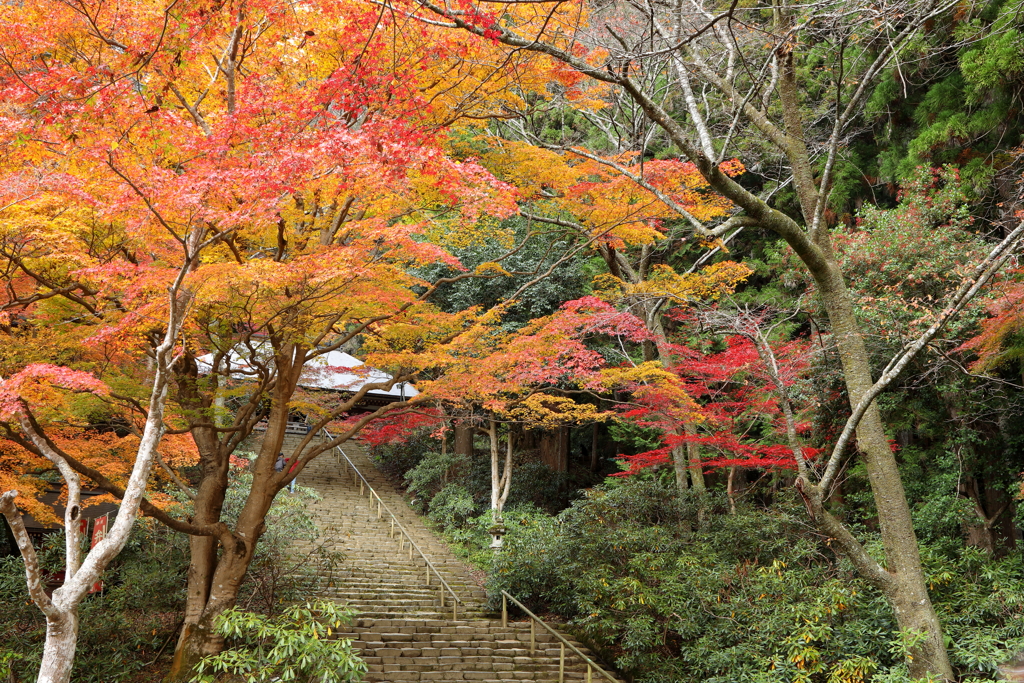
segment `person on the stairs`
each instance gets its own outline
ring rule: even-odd
[[[280,451],[274,466],[275,472],[282,472],[290,459],[286,458],[282,452]],[[294,494],[295,488],[295,479],[293,478],[289,483],[289,492]],[[297,460],[289,469],[289,474],[292,473],[297,465]]]
[[[290,458],[285,461],[287,462],[291,462],[288,472],[292,476],[296,469],[298,464],[298,458],[293,458],[295,459]],[[295,493],[296,479],[293,475],[292,477],[289,483],[289,493]]]

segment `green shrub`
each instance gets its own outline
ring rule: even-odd
[[[404,478],[408,489],[422,509],[427,508],[435,495],[453,481],[466,473],[470,467],[470,461],[467,457],[451,453],[442,453],[429,451],[423,454],[417,465],[405,473]]]
[[[293,681],[297,683],[341,683],[361,680],[368,669],[351,645],[352,640],[331,638],[335,631],[351,622],[354,613],[327,601],[289,606],[280,616],[272,617],[231,608],[217,617],[215,624],[217,631],[228,640],[229,647],[219,654],[203,658],[191,683],[215,683],[224,675],[235,677],[246,683],[265,683],[271,681]]]
[[[430,438],[427,432],[409,437],[405,442],[374,445],[369,449],[369,455],[378,469],[385,474],[399,481],[403,481],[406,473],[417,465],[425,452],[436,450],[438,444],[435,439]]]
[[[429,518],[439,525],[442,530],[449,531],[463,527],[476,510],[477,506],[471,494],[463,487],[458,484],[448,484],[431,499],[429,505]]]
[[[657,476],[633,478],[596,488],[556,517],[534,516],[506,535],[504,551],[496,557],[488,586],[495,608],[500,589],[505,589],[536,611],[551,611],[568,619],[573,629],[641,683],[729,683],[748,680],[758,683],[883,681],[909,683],[903,663],[901,639],[887,602],[855,573],[808,524],[800,502],[786,497],[769,509],[739,508],[736,515],[722,514],[723,501],[679,494]],[[994,679],[998,665],[1024,646],[1024,570],[1017,556],[998,561],[972,548],[950,555],[943,546],[922,545],[923,560],[935,604],[946,629],[952,661],[962,678]],[[877,536],[863,535],[873,553],[878,546]]]

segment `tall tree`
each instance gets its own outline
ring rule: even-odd
[[[514,209],[515,192],[475,163],[454,161],[443,149],[445,124],[496,107],[512,81],[528,91],[532,72],[517,60],[496,59],[419,31],[401,31],[401,18],[343,1],[298,7],[274,1],[214,5],[192,2],[122,6],[53,2],[0,6],[3,172],[4,331],[19,342],[10,364],[25,366],[34,339],[82,358],[79,345],[53,343],[66,330],[78,343],[86,338],[113,386],[110,411],[194,437],[200,458],[200,483],[190,495],[195,513],[191,519],[177,519],[143,497],[141,509],[192,538],[185,626],[177,648],[173,676],[186,677],[197,658],[222,647],[211,623],[236,597],[274,496],[313,458],[335,445],[303,443],[293,455],[299,465],[285,474],[272,470],[300,378],[313,360],[356,339],[375,351],[423,353],[455,336],[475,315],[474,311],[442,312],[427,301],[437,285],[410,274],[430,263],[443,262],[462,272],[446,279],[500,276],[500,268],[468,272],[436,242],[487,240]],[[192,296],[181,320],[186,340],[164,381],[173,408],[166,417],[150,405],[146,362],[171,328],[163,321],[168,273],[181,271]],[[233,529],[221,520],[230,453],[264,417],[269,423],[248,500]],[[47,444],[78,473],[129,504],[137,493],[53,443]],[[410,378],[398,359],[393,380],[371,383],[317,415],[320,427],[351,409],[367,391]],[[200,258],[174,253],[195,234],[216,242]],[[356,433],[371,415],[347,427],[334,444]],[[21,445],[40,456],[47,453],[32,441]]]
[[[590,79],[609,85],[629,98],[695,166],[713,189],[736,204],[752,223],[783,238],[805,265],[827,312],[840,357],[853,415],[837,446],[843,446],[854,431],[867,469],[880,522],[886,566],[874,561],[852,535],[828,513],[825,505],[839,460],[836,450],[820,483],[814,483],[803,469],[798,480],[813,520],[843,548],[866,579],[887,596],[902,630],[915,635],[907,658],[912,675],[953,679],[941,627],[928,595],[909,506],[875,398],[942,325],[1005,260],[1019,238],[1019,227],[985,259],[925,334],[895,359],[876,382],[841,264],[836,257],[826,213],[837,157],[871,87],[886,70],[908,55],[929,22],[950,20],[953,2],[902,2],[881,6],[846,0],[799,3],[776,0],[769,9],[733,4],[720,10],[711,2],[659,4],[640,1],[607,5],[601,21],[575,21],[576,3],[535,4],[537,20],[510,26],[501,20],[503,5],[413,0],[391,6],[463,32],[499,42],[513,49],[543,53]],[[784,164],[796,198],[792,213],[785,212],[743,187],[719,168],[719,162],[734,151],[738,133],[766,148]],[[648,76],[655,71],[677,86],[683,106],[674,113]],[[705,99],[692,96],[697,81],[708,89]]]

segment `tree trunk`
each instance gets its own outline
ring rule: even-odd
[[[967,539],[967,544],[981,549],[991,555],[996,554],[1015,541],[1012,535],[1001,534],[996,531],[1005,531],[995,525],[1001,518],[1012,519],[1012,515],[1004,515],[1010,508],[1012,501],[1004,492],[994,487],[987,480],[968,477],[962,487],[961,493],[965,493],[973,502],[976,519],[965,523]]]
[[[171,681],[188,681],[198,663],[204,657],[220,653],[224,646],[224,638],[215,631],[215,620],[219,615],[236,604],[239,589],[253,555],[254,544],[244,543],[241,547],[224,550],[213,574],[213,581],[208,598],[198,618],[184,626],[176,647],[171,669],[166,680]]]
[[[62,610],[57,614],[46,619],[46,638],[37,683],[69,683],[73,666],[76,651],[78,630],[78,616],[76,610]]]
[[[700,455],[700,446],[696,443],[686,443],[686,452],[689,466],[688,469],[693,488],[696,493],[701,494],[706,491],[706,486],[703,473],[702,461]],[[688,435],[696,435],[696,430],[695,425],[690,422],[684,422],[684,432]]]
[[[289,366],[282,364],[281,378],[277,384],[265,434],[255,465],[252,486],[232,535],[215,540],[204,537],[193,537],[190,542],[191,551],[185,619],[166,681],[177,683],[189,680],[195,667],[203,657],[219,653],[223,648],[224,642],[214,629],[215,618],[235,604],[240,586],[253,556],[255,547],[265,527],[263,521],[278,490],[270,483],[274,475],[273,464],[283,444],[288,418],[288,404],[299,371],[287,372]],[[227,455],[206,458],[206,470],[194,503],[196,519],[212,524],[219,521],[227,484]],[[214,447],[200,436],[197,440],[200,449]]]
[[[504,505],[508,497],[510,490],[513,461],[513,433],[511,427],[507,436],[506,453],[504,468],[500,468],[500,446],[498,435],[497,423],[492,419],[489,423],[488,432],[490,443],[491,471],[491,508],[494,514],[495,522],[500,521]]]
[[[190,556],[183,626],[172,662],[169,680],[186,680],[202,655],[196,644],[204,641],[209,636],[200,624],[210,598],[213,579],[217,564],[218,539],[207,536],[191,536],[189,540]],[[193,436],[200,454],[200,464],[202,475],[193,504],[193,522],[198,525],[214,524],[219,522],[227,489],[228,455],[223,452],[214,430],[198,428],[193,430]]]
[[[691,482],[695,492],[702,493],[706,491],[698,444],[688,442],[671,449],[677,487],[680,493],[686,490]],[[646,311],[645,320],[647,327],[654,336],[659,359],[665,368],[670,370],[676,364],[676,360],[671,352],[666,332],[661,320],[659,308]],[[696,428],[692,421],[685,419],[682,423],[682,431],[687,437],[696,436]],[[672,431],[678,436],[678,429]]]
[[[928,594],[909,506],[895,458],[888,441],[877,404],[871,404],[856,430],[857,446],[863,456],[877,510],[888,571],[894,576],[884,593],[893,606],[898,625],[904,632],[923,633],[926,637],[910,651],[909,665],[911,678],[924,678],[928,673],[951,681],[953,677],[944,643],[942,629]],[[851,405],[857,405],[872,385],[873,380],[867,351],[857,325],[849,295],[837,266],[830,262],[829,272],[823,277],[815,274],[828,315],[839,353]]]
[[[556,427],[544,431],[541,435],[539,443],[540,460],[554,471],[559,472],[566,472],[568,460],[568,441],[566,427]]]
[[[463,456],[470,458],[473,456],[473,428],[469,425],[463,422],[457,422],[454,428],[454,451],[456,455]]]
[[[735,493],[735,476],[738,468],[734,466],[729,468],[729,472],[727,480],[727,490],[726,488],[727,497],[730,509],[730,514],[736,514]]]
[[[689,488],[689,484],[687,472],[689,465],[685,445],[676,445],[671,451],[677,491],[681,494]]]

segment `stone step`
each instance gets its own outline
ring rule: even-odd
[[[445,591],[445,607],[441,607],[439,582],[432,572],[427,586],[427,568],[421,556],[395,535],[388,514],[378,517],[378,505],[343,473],[330,453],[314,460],[300,476],[299,484],[315,489],[323,499],[309,506],[322,534],[315,542],[295,542],[293,551],[306,554],[319,547],[342,554],[343,561],[334,569],[326,586],[313,566],[297,568],[292,578],[316,587],[316,596],[350,606],[358,616],[335,637],[350,639],[370,669],[365,681],[372,683],[407,681],[554,682],[559,680],[560,641],[540,627],[535,629],[532,648],[529,622],[510,622],[506,625],[488,615],[487,596],[470,571],[407,504],[404,498],[374,466],[358,444],[345,444],[346,452],[462,603],[458,607],[458,620],[452,620],[450,595]],[[565,681],[586,681],[586,664],[567,648],[563,667]],[[294,449],[300,437],[288,435],[283,450]],[[574,646],[591,656],[587,650],[570,639]]]

